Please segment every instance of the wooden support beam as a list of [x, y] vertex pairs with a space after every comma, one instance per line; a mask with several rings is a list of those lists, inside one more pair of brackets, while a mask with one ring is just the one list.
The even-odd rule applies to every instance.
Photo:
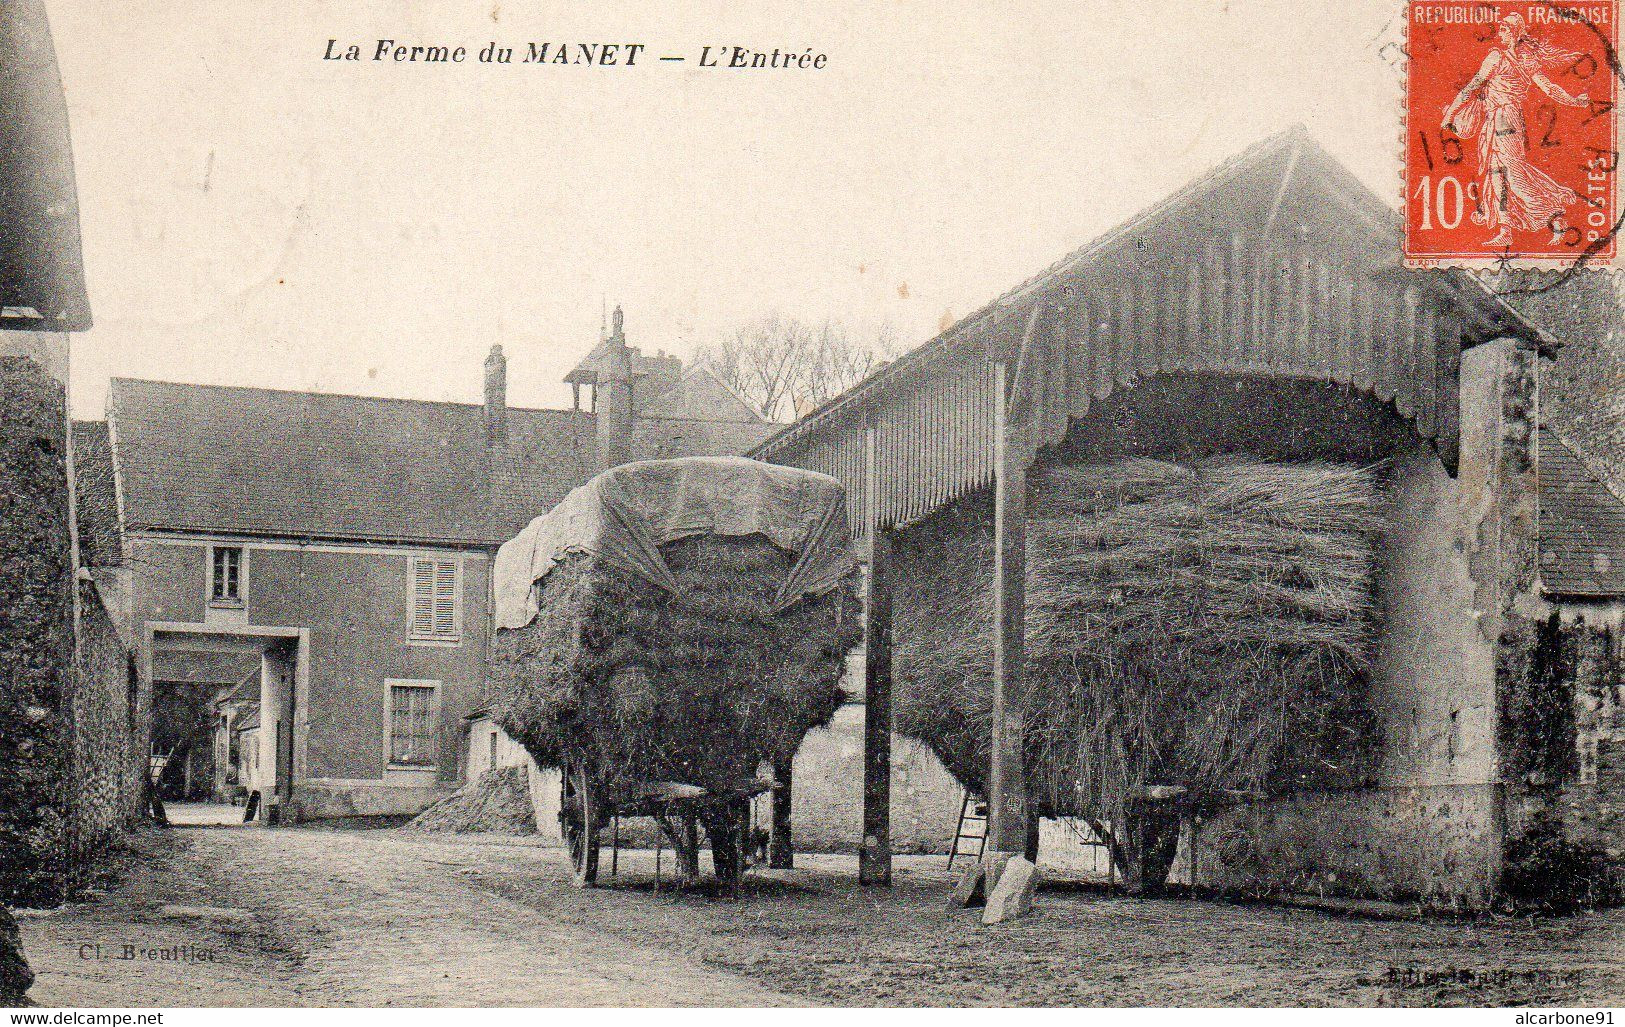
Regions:
[[792, 834], [792, 781], [793, 761], [787, 760], [773, 768], [776, 785], [771, 798], [771, 824], [768, 853], [768, 867], [775, 869], [789, 869], [794, 867], [794, 852]]
[[1023, 751], [1022, 673], [1025, 659], [1025, 563], [1027, 472], [1034, 457], [1022, 423], [1011, 423], [1006, 385], [1006, 364], [996, 368], [998, 402], [995, 406], [995, 560], [993, 590], [995, 616], [991, 763], [989, 772], [987, 842], [984, 857], [990, 891], [1005, 862], [1027, 850], [1029, 814]]
[[859, 884], [871, 886], [890, 886], [892, 879], [892, 858], [890, 836], [890, 810], [892, 702], [892, 595], [889, 534], [878, 519], [879, 504], [872, 500], [879, 494], [877, 440], [875, 428], [868, 428], [866, 442], [866, 482], [870, 499], [865, 527], [868, 574], [864, 608], [865, 671], [864, 676], [865, 711], [864, 738], [863, 839], [859, 855]]

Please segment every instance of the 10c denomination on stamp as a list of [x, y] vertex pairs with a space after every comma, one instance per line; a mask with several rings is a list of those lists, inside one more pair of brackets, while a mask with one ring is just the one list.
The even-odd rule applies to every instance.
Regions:
[[1617, 113], [1621, 68], [1617, 50], [1618, 0], [1566, 4], [1547, 0], [1409, 0], [1403, 258], [1408, 267], [1522, 267], [1617, 266], [1620, 215]]

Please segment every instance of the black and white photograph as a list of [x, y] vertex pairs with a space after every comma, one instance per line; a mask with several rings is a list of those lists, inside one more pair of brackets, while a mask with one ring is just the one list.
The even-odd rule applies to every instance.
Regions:
[[0, 1004], [16, 1024], [210, 1024], [196, 1010], [455, 1008], [478, 1024], [517, 1008], [887, 1008], [1276, 1009], [1470, 1007], [1516, 1024], [1603, 1027], [1625, 1003], [1625, 258], [1616, 107], [1625, 102], [1617, 0], [1123, 0], [645, 2], [0, 0]]

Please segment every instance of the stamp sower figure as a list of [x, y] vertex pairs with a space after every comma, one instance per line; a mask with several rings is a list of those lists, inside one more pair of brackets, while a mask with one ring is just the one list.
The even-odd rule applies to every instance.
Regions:
[[1565, 231], [1565, 208], [1579, 201], [1578, 193], [1556, 181], [1527, 160], [1529, 146], [1523, 105], [1532, 84], [1561, 105], [1588, 107], [1587, 93], [1572, 96], [1548, 78], [1545, 70], [1580, 56], [1530, 36], [1523, 16], [1513, 13], [1502, 19], [1498, 27], [1498, 44], [1487, 55], [1477, 73], [1443, 111], [1443, 126], [1465, 138], [1477, 137], [1479, 187], [1477, 207], [1471, 216], [1474, 223], [1496, 229], [1486, 246], [1507, 247], [1512, 243], [1512, 228], [1527, 231], [1551, 230], [1555, 240]]

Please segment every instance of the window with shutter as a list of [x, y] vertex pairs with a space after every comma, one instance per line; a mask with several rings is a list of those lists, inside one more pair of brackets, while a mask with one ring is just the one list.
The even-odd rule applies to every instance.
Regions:
[[411, 561], [411, 634], [414, 639], [442, 641], [456, 641], [460, 634], [460, 615], [459, 602], [460, 568], [457, 559], [415, 558]]

